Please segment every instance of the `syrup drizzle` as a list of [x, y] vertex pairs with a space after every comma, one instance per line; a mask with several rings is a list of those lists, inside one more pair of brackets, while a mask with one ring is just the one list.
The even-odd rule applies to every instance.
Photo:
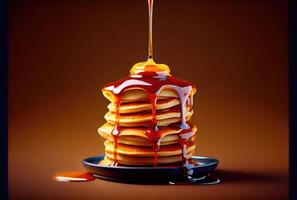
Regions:
[[115, 95], [115, 109], [116, 113], [115, 122], [115, 126], [113, 130], [112, 129], [112, 134], [114, 142], [114, 153], [113, 164], [115, 167], [118, 163], [117, 149], [118, 145], [118, 137], [120, 133], [120, 111], [121, 99], [120, 97]]
[[156, 94], [149, 94], [148, 92], [148, 96], [150, 100], [152, 107], [152, 123], [150, 128], [146, 130], [146, 134], [150, 139], [153, 144], [154, 158], [154, 166], [157, 166], [159, 145], [159, 138], [160, 140], [159, 132], [157, 124], [156, 114], [157, 96]]
[[145, 133], [151, 142], [152, 144], [152, 151], [154, 152], [153, 163], [154, 167], [158, 165], [158, 152], [160, 148], [160, 127], [158, 127], [157, 114], [156, 115], [157, 109], [156, 109], [158, 94], [164, 89], [174, 90], [178, 97], [180, 104], [180, 124], [178, 128], [183, 129], [179, 134], [179, 142], [181, 149], [181, 163], [185, 170], [185, 176], [191, 176], [191, 169], [195, 164], [189, 159], [187, 159], [187, 148], [191, 142], [189, 140], [194, 136], [195, 132], [192, 127], [187, 124], [186, 113], [193, 110], [193, 95], [197, 88], [190, 82], [173, 77], [170, 73], [169, 66], [162, 64], [156, 64], [153, 59], [152, 23], [153, 13], [153, 0], [148, 0], [148, 14], [149, 18], [148, 29], [148, 60], [145, 62], [135, 64], [130, 71], [130, 76], [115, 82], [104, 85], [102, 90], [108, 91], [114, 94], [116, 110], [115, 126], [112, 132], [114, 143], [114, 160], [113, 165], [117, 165], [118, 161], [117, 149], [118, 143], [118, 138], [120, 134], [120, 126], [121, 122], [120, 117], [120, 105], [121, 99], [125, 91], [129, 89], [140, 89], [146, 92], [148, 100], [150, 101], [152, 110], [151, 113], [152, 117], [152, 121], [147, 129]]
[[[180, 119], [181, 123], [179, 127], [182, 129], [180, 137], [185, 133], [193, 132], [187, 122], [186, 118], [186, 114], [188, 107], [192, 107], [191, 96], [197, 88], [192, 83], [170, 76], [161, 76], [155, 72], [141, 72], [137, 74], [139, 76], [131, 75], [119, 81], [114, 82], [103, 86], [103, 90], [109, 91], [113, 93], [115, 97], [116, 111], [116, 118], [115, 127], [112, 133], [114, 138], [114, 164], [118, 163], [117, 162], [117, 149], [118, 137], [120, 133], [120, 113], [119, 111], [121, 98], [125, 91], [131, 88], [135, 89], [137, 88], [142, 90], [146, 92], [149, 100], [150, 100], [152, 109], [152, 121], [150, 127], [146, 130], [146, 134], [152, 143], [153, 144], [154, 158], [154, 166], [157, 166], [157, 152], [159, 149], [160, 137], [159, 128], [157, 124], [156, 111], [157, 97], [161, 90], [166, 89], [171, 89], [177, 92], [178, 98], [180, 102], [180, 111], [181, 115]], [[181, 138], [181, 145], [183, 160], [185, 164], [186, 156], [186, 150], [187, 146], [186, 142], [194, 133], [187, 138]]]

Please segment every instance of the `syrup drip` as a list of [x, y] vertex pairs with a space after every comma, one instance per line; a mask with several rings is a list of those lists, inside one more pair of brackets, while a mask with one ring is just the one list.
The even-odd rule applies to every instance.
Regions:
[[159, 145], [159, 132], [157, 124], [156, 114], [157, 96], [156, 94], [149, 94], [148, 92], [148, 96], [151, 102], [152, 110], [152, 122], [151, 126], [147, 131], [146, 129], [146, 134], [149, 138], [152, 143], [153, 143], [154, 159], [154, 166], [157, 166]]
[[121, 98], [115, 95], [114, 98], [115, 96], [115, 105], [116, 117], [115, 126], [112, 132], [114, 143], [114, 157], [113, 161], [114, 160], [113, 164], [115, 167], [118, 163], [117, 152], [118, 142], [118, 137], [120, 133], [120, 110]]
[[146, 130], [145, 134], [147, 135], [149, 139], [152, 143], [153, 145], [152, 149], [154, 152], [154, 166], [157, 166], [158, 156], [158, 151], [160, 146], [159, 142], [160, 138], [159, 133], [159, 128], [156, 126], [152, 127], [150, 127]]
[[54, 176], [54, 179], [58, 181], [65, 182], [80, 182], [91, 181], [95, 180], [95, 179], [92, 174], [91, 174], [87, 172], [61, 172], [63, 173], [59, 173]]

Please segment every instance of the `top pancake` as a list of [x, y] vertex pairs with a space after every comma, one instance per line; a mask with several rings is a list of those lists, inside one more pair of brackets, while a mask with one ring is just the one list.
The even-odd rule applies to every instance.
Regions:
[[[147, 94], [144, 90], [137, 88], [128, 88], [121, 97], [121, 103], [130, 102], [141, 101], [149, 99]], [[162, 89], [158, 95], [158, 99], [179, 98], [176, 92], [174, 90], [170, 89]], [[114, 94], [110, 91], [106, 90], [103, 90], [103, 95], [111, 102], [116, 102]]]
[[[132, 127], [139, 126], [149, 126], [152, 121], [152, 104], [147, 97], [147, 94], [144, 90], [137, 88], [126, 90], [121, 97], [121, 101], [119, 109], [120, 116], [119, 121], [120, 126]], [[166, 126], [175, 123], [179, 122], [181, 119], [180, 106], [180, 102], [178, 98], [177, 94], [174, 90], [168, 89], [164, 89], [157, 95], [156, 110], [156, 117], [158, 126]], [[112, 102], [108, 106], [109, 112], [106, 113], [105, 118], [110, 124], [115, 124], [116, 120], [116, 99], [113, 93], [109, 91], [103, 90], [104, 96]], [[186, 107], [185, 110], [186, 111], [185, 115], [187, 122], [192, 117], [193, 112]]]

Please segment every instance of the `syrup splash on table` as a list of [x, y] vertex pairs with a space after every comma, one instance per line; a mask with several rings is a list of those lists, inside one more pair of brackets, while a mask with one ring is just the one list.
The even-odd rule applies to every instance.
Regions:
[[95, 180], [94, 176], [90, 173], [86, 172], [62, 172], [55, 175], [54, 178], [56, 181], [65, 182], [82, 182], [91, 181]]

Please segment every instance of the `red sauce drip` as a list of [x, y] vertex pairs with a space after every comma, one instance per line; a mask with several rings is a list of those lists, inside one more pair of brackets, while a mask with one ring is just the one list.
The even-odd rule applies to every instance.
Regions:
[[186, 149], [187, 145], [186, 144], [186, 140], [185, 139], [181, 139], [180, 137], [179, 142], [179, 143], [181, 147], [182, 152], [181, 155], [182, 164], [186, 163], [186, 152], [187, 154]]
[[152, 110], [152, 127], [158, 126], [157, 125], [156, 113], [157, 99], [157, 95], [155, 94], [148, 93], [148, 96], [151, 102]]
[[159, 149], [159, 143], [158, 145], [159, 139], [159, 132], [157, 124], [156, 113], [157, 107], [156, 109], [157, 103], [157, 96], [156, 94], [152, 94], [148, 93], [148, 96], [151, 102], [152, 108], [152, 123], [150, 129], [149, 128], [146, 132], [146, 134], [149, 138], [153, 144], [154, 158], [154, 166], [157, 166], [158, 153], [157, 153]]
[[95, 179], [91, 173], [85, 172], [63, 172], [56, 174], [54, 177], [55, 180], [65, 182], [82, 182], [95, 180]]
[[158, 159], [158, 155], [159, 145], [158, 144], [154, 144], [153, 148], [154, 154], [154, 166], [157, 166]]
[[115, 110], [116, 114], [115, 121], [115, 126], [112, 132], [114, 143], [114, 159], [113, 165], [117, 165], [118, 164], [118, 160], [117, 156], [118, 152], [117, 153], [118, 141], [118, 137], [120, 133], [120, 111], [121, 97], [115, 95]]
[[153, 144], [152, 151], [154, 151], [154, 166], [157, 166], [159, 145], [159, 141], [160, 137], [159, 134], [159, 130], [157, 126], [154, 127], [156, 128], [151, 127], [147, 129], [145, 134], [146, 134], [152, 143]]
[[193, 160], [190, 158], [191, 159], [187, 159], [187, 161], [190, 165], [195, 166], [199, 166], [199, 163], [198, 162]]

